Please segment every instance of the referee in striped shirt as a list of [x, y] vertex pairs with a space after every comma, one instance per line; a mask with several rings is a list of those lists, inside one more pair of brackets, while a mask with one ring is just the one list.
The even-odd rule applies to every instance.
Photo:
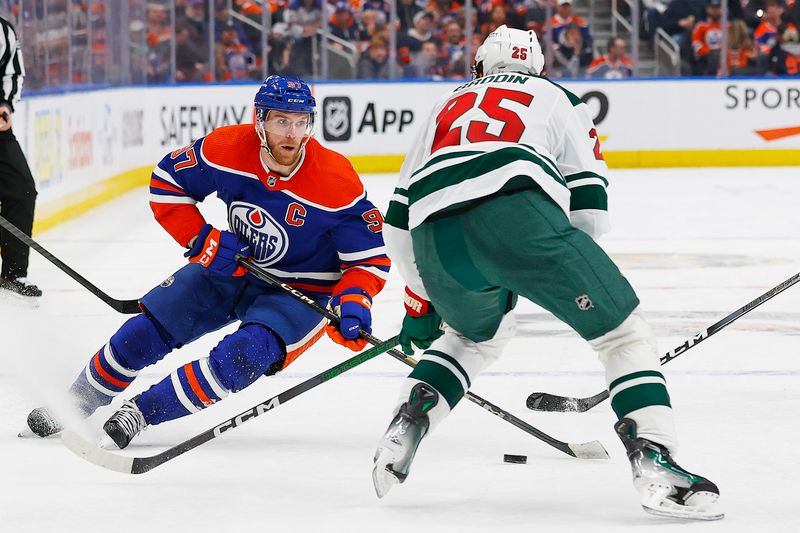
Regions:
[[[37, 194], [33, 177], [21, 148], [12, 131], [14, 106], [19, 102], [25, 71], [16, 33], [8, 20], [0, 17], [0, 215], [26, 234], [31, 235], [34, 216], [35, 202]], [[0, 272], [0, 296], [6, 296], [33, 303], [37, 302], [42, 294], [40, 289], [26, 280], [29, 258], [29, 248], [4, 229], [0, 228], [0, 258], [2, 265]]]

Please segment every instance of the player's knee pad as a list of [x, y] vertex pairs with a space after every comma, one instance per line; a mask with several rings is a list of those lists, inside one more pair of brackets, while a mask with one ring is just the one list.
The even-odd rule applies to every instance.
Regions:
[[225, 388], [232, 392], [237, 392], [245, 388], [257, 380], [260, 376], [273, 374], [280, 369], [285, 358], [285, 350], [283, 344], [278, 338], [273, 331], [259, 324], [247, 324], [235, 332], [225, 337], [211, 352], [209, 356], [209, 364], [214, 374]]
[[613, 361], [616, 359], [621, 360], [630, 359], [635, 366], [646, 365], [659, 365], [655, 337], [650, 327], [635, 310], [618, 327], [602, 336], [588, 342], [596, 350], [601, 361], [605, 365], [622, 363]]
[[113, 355], [119, 364], [128, 369], [137, 371], [160, 360], [174, 348], [155, 321], [148, 315], [143, 313], [130, 319], [111, 337], [110, 344]]

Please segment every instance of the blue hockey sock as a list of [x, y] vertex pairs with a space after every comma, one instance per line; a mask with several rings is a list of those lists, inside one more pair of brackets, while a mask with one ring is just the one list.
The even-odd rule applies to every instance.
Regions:
[[152, 320], [143, 314], [130, 319], [111, 337], [110, 341], [93, 356], [69, 389], [69, 393], [75, 400], [77, 406], [87, 417], [100, 407], [109, 404], [115, 396], [126, 389], [133, 381], [141, 369], [159, 360], [172, 349], [162, 338]]
[[211, 352], [210, 356], [184, 365], [140, 395], [136, 402], [149, 425], [157, 424], [196, 412], [222, 399], [230, 392], [238, 392], [253, 383], [262, 375], [281, 363], [285, 357], [283, 346], [272, 331], [260, 325], [248, 324], [223, 339]]

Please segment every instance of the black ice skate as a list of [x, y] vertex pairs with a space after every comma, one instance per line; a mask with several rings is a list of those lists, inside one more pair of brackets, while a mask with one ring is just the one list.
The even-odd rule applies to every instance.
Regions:
[[419, 445], [429, 428], [429, 419], [427, 413], [439, 402], [439, 395], [435, 389], [424, 383], [418, 383], [412, 388], [408, 401], [402, 404], [397, 414], [390, 424], [374, 456], [373, 482], [378, 498], [385, 496], [393, 485], [404, 482], [408, 475], [413, 460]]
[[25, 278], [16, 278], [14, 279], [0, 278], [0, 295], [14, 299], [28, 304], [33, 306], [37, 306], [42, 295], [42, 291], [35, 285], [28, 283]]
[[31, 411], [27, 418], [27, 423], [29, 430], [25, 430], [18, 434], [19, 437], [29, 437], [36, 436], [44, 438], [58, 434], [63, 430], [63, 426], [53, 416], [46, 407], [40, 407]]
[[636, 423], [630, 419], [624, 418], [615, 423], [615, 429], [626, 449], [631, 464], [634, 484], [642, 496], [641, 503], [646, 512], [661, 516], [703, 520], [717, 520], [724, 517], [719, 505], [719, 491], [716, 485], [707, 479], [689, 472], [675, 463], [667, 449], [661, 445], [643, 438], [637, 438]]
[[[103, 424], [103, 429], [109, 438], [119, 449], [123, 449], [128, 446], [132, 439], [148, 426], [135, 401], [138, 396], [132, 399], [124, 401], [120, 408]], [[110, 447], [110, 443], [105, 438], [100, 447], [106, 448]]]

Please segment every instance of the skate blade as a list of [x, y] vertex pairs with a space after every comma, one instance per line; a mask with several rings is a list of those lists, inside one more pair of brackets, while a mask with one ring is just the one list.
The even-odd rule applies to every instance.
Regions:
[[46, 439], [57, 438], [61, 432], [60, 431], [43, 437], [35, 433], [28, 428], [19, 432], [17, 435], [18, 438], [31, 438]]
[[375, 465], [373, 469], [372, 475], [374, 487], [378, 498], [383, 498], [391, 489], [393, 486], [402, 483], [387, 466], [393, 463], [395, 459], [393, 454], [388, 450], [384, 448], [375, 459]]
[[697, 501], [694, 505], [681, 505], [670, 499], [665, 497], [645, 499], [642, 503], [643, 509], [647, 512], [657, 516], [695, 520], [713, 521], [722, 519], [724, 515], [718, 503], [718, 495], [713, 493], [705, 492], [699, 492], [688, 499]]

